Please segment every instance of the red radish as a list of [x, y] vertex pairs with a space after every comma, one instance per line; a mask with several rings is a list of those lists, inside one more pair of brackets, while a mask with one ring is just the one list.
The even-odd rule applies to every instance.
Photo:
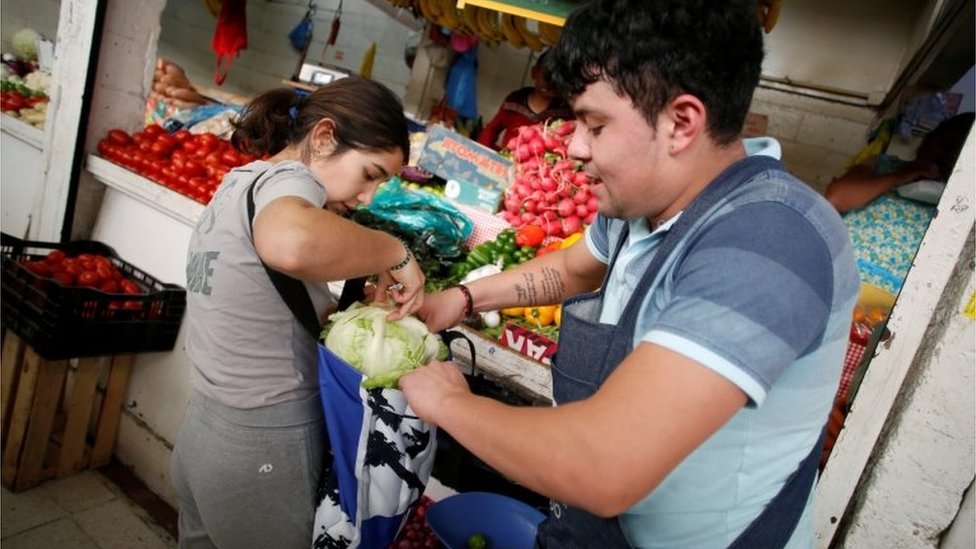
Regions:
[[585, 204], [576, 204], [575, 215], [581, 218], [585, 218], [589, 211]]
[[576, 209], [576, 204], [572, 200], [568, 198], [563, 198], [557, 205], [557, 211], [560, 216], [564, 218], [575, 214]]
[[566, 216], [561, 221], [561, 228], [564, 235], [569, 235], [580, 230], [581, 228], [581, 221], [579, 217], [575, 216]]

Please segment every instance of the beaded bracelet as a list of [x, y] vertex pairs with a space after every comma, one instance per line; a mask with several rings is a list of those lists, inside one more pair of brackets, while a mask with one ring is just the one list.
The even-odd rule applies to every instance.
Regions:
[[457, 288], [461, 291], [464, 296], [466, 305], [465, 304], [464, 315], [466, 317], [470, 316], [473, 312], [473, 298], [471, 293], [468, 287], [462, 284], [451, 285], [450, 288]]
[[400, 270], [406, 266], [413, 258], [413, 254], [409, 247], [401, 239], [400, 241], [406, 253], [404, 259], [389, 269], [391, 271], [396, 271]]

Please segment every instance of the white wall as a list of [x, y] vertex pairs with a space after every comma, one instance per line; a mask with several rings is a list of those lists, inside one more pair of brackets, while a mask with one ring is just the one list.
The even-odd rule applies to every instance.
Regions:
[[[200, 0], [168, 0], [162, 15], [159, 54], [182, 66], [196, 87], [224, 89], [240, 95], [251, 96], [274, 87], [280, 87], [282, 79], [289, 79], [297, 66], [300, 55], [288, 42], [288, 34], [300, 21], [306, 10], [306, 2], [298, 0], [252, 0], [247, 3], [247, 29], [248, 47], [233, 61], [227, 81], [218, 88], [214, 81], [215, 54], [211, 51], [211, 42], [216, 22]], [[313, 41], [308, 51], [306, 62], [323, 62], [358, 73], [363, 56], [373, 41], [377, 41], [377, 52], [372, 72], [373, 78], [385, 84], [402, 97], [410, 74], [403, 55], [405, 45], [412, 32], [379, 9], [363, 0], [344, 2], [337, 42], [322, 55], [338, 0], [317, 0], [318, 9], [314, 22]]]

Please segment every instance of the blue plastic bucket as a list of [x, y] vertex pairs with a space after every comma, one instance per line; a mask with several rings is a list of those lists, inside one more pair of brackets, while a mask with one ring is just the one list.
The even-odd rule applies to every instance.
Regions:
[[486, 492], [466, 492], [450, 496], [433, 504], [426, 513], [427, 521], [431, 529], [448, 549], [467, 549], [468, 539], [476, 533], [484, 536], [488, 547], [494, 547], [510, 549], [533, 549], [538, 525], [547, 517], [538, 510], [518, 500], [498, 494]]

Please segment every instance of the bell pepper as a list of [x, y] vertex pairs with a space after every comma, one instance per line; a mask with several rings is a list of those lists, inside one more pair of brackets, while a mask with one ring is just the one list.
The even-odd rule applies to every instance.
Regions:
[[565, 249], [571, 246], [581, 239], [584, 233], [581, 232], [577, 232], [570, 235], [563, 239], [560, 243], [560, 249]]
[[535, 257], [539, 257], [546, 254], [559, 250], [561, 245], [561, 241], [557, 241], [538, 249], [535, 254]]
[[499, 310], [501, 315], [512, 317], [523, 317], [525, 309], [524, 307], [512, 307]]
[[561, 311], [562, 313], [561, 305], [559, 305], [556, 309], [555, 313], [554, 314], [554, 322], [557, 327], [562, 325], [561, 324]]
[[517, 230], [515, 237], [515, 242], [518, 246], [525, 247], [536, 247], [541, 244], [546, 235], [546, 231], [541, 226], [535, 225], [524, 225]]
[[529, 307], [525, 308], [524, 314], [524, 318], [532, 324], [538, 327], [544, 327], [553, 324], [556, 310], [559, 306], [557, 305], [548, 305], [550, 306]]

